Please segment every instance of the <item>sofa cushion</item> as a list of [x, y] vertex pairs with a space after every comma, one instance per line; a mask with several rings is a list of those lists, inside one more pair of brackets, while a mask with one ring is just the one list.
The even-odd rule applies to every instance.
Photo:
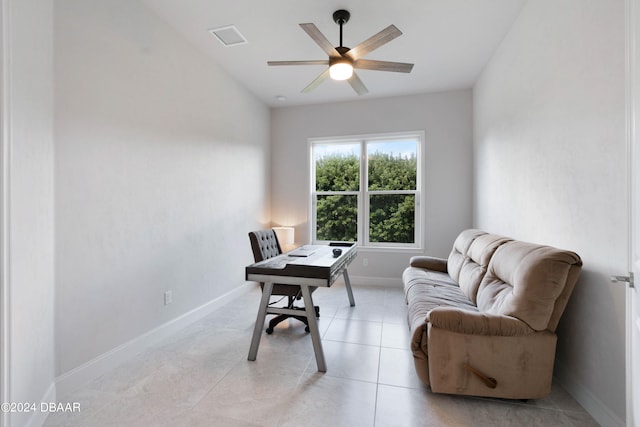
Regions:
[[460, 272], [467, 258], [468, 251], [471, 245], [476, 238], [487, 233], [483, 231], [474, 229], [469, 229], [461, 232], [455, 240], [447, 261], [447, 271], [453, 280], [457, 282], [459, 281]]
[[498, 247], [489, 264], [488, 270], [479, 287], [476, 301], [479, 310], [487, 313], [513, 316], [525, 322], [532, 328], [539, 331], [547, 329], [558, 299], [562, 293], [568, 280], [573, 274], [573, 267], [582, 263], [576, 253], [519, 241], [510, 241]]
[[478, 288], [487, 270], [489, 262], [497, 248], [504, 243], [510, 241], [511, 239], [492, 234], [485, 234], [476, 237], [471, 244], [467, 252], [467, 256], [462, 265], [458, 278], [459, 285], [462, 291], [472, 302], [476, 302]]
[[405, 285], [405, 298], [412, 303], [408, 306], [408, 321], [412, 337], [411, 346], [415, 356], [421, 355], [425, 358], [428, 353], [426, 348], [427, 340], [422, 337], [425, 332], [429, 312], [436, 307], [458, 307], [473, 311], [477, 311], [475, 304], [461, 291], [459, 287], [446, 273], [428, 271], [411, 267], [406, 269], [403, 275], [403, 281]]
[[450, 277], [447, 273], [429, 270], [425, 270], [421, 268], [413, 267], [408, 267], [403, 273], [403, 278], [405, 297], [407, 301], [411, 300], [414, 295], [413, 292], [416, 292], [414, 288], [440, 286], [451, 286], [458, 287], [457, 285]]

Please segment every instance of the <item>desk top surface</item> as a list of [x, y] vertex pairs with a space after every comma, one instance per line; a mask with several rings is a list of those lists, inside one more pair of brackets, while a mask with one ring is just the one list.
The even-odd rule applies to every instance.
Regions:
[[[357, 251], [357, 244], [348, 244], [346, 245], [305, 245], [287, 253], [255, 263], [246, 267], [246, 275], [257, 274], [268, 275], [328, 278], [337, 270], [344, 268], [352, 261], [355, 256]], [[339, 256], [334, 258], [333, 249], [341, 249], [343, 253]]]

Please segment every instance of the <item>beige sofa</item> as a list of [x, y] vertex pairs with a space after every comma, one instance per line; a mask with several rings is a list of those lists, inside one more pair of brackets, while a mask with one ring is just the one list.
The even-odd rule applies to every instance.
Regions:
[[403, 281], [408, 309], [408, 318], [411, 335], [411, 347], [418, 376], [433, 392], [518, 399], [542, 398], [550, 393], [557, 337], [555, 331], [580, 272], [582, 264], [580, 257], [576, 253], [524, 242], [471, 229], [462, 232], [455, 241], [448, 259], [420, 256], [411, 258], [409, 267], [403, 272]]

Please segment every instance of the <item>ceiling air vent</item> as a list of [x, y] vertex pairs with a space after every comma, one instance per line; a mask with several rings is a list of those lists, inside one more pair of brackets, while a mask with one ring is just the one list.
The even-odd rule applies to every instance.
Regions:
[[211, 29], [208, 31], [213, 35], [226, 47], [238, 45], [247, 43], [247, 41], [234, 25], [227, 26]]

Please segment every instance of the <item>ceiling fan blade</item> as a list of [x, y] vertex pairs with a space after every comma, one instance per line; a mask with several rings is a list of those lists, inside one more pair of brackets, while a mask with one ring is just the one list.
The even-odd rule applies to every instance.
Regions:
[[330, 56], [335, 56], [340, 57], [341, 55], [313, 23], [303, 23], [298, 25], [320, 46], [322, 50]]
[[352, 87], [360, 97], [362, 95], [368, 93], [368, 90], [364, 84], [360, 79], [356, 73], [354, 72], [352, 75], [352, 77], [348, 79], [348, 81]]
[[405, 63], [384, 61], [361, 59], [354, 62], [354, 68], [361, 69], [371, 70], [386, 71], [395, 72], [410, 73], [414, 65], [415, 64]]
[[323, 82], [329, 77], [329, 70], [328, 68], [302, 90], [302, 93], [307, 93], [313, 90]]
[[270, 66], [276, 66], [297, 65], [328, 65], [330, 61], [326, 60], [303, 60], [301, 61], [269, 61], [266, 63]]
[[350, 50], [348, 51], [348, 55], [355, 60], [357, 60], [363, 57], [368, 53], [378, 48], [403, 34], [395, 25], [391, 25], [362, 42]]

